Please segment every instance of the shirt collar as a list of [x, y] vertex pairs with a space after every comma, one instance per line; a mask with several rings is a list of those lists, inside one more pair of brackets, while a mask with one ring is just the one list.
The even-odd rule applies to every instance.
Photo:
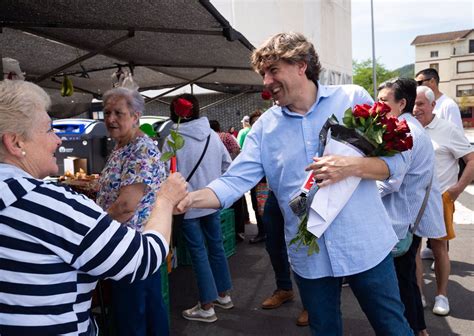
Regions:
[[439, 119], [434, 113], [434, 117], [432, 121], [427, 125], [426, 126], [425, 128], [434, 129], [437, 125], [439, 121]]
[[[311, 106], [309, 110], [305, 115], [308, 115], [314, 111], [319, 103], [321, 99], [326, 98], [332, 95], [337, 89], [338, 88], [334, 86], [330, 86], [322, 85], [318, 80], [317, 85], [317, 95], [315, 103]], [[290, 116], [295, 116], [304, 117], [301, 114], [290, 111], [287, 107], [288, 106], [285, 106], [281, 108], [283, 112], [284, 113]]]

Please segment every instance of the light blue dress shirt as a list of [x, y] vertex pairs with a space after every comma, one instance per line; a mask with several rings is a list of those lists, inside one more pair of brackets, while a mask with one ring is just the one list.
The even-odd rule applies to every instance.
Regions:
[[408, 113], [405, 113], [399, 116], [399, 119], [406, 120], [413, 138], [413, 146], [411, 150], [405, 151], [400, 154], [405, 157], [406, 163], [406, 169], [400, 170], [398, 174], [392, 176], [387, 181], [377, 182], [382, 196], [382, 200], [392, 221], [394, 229], [399, 239], [404, 238], [408, 231], [409, 225], [413, 226], [424, 199], [427, 187], [432, 176], [433, 180], [427, 204], [415, 234], [421, 237], [435, 238], [444, 237], [446, 233], [443, 216], [442, 204], [442, 200], [437, 177], [432, 175], [435, 168], [435, 157], [433, 147], [429, 136], [417, 119]]
[[[331, 86], [319, 85], [316, 101], [305, 115], [294, 113], [285, 108], [275, 106], [265, 112], [253, 126], [247, 137], [241, 154], [236, 158], [223, 176], [207, 185], [215, 192], [223, 207], [228, 207], [245, 192], [255, 185], [265, 175], [270, 186], [276, 195], [285, 220], [285, 237], [287, 245], [297, 232], [299, 221], [288, 205], [289, 200], [297, 194], [307, 174], [305, 169], [313, 160], [319, 145], [319, 133], [327, 118], [334, 114], [340, 122], [346, 109], [357, 104], [374, 103], [368, 93], [357, 85]], [[360, 273], [376, 266], [385, 258], [398, 240], [393, 230], [390, 220], [381, 200], [375, 180], [362, 180], [346, 205], [318, 241], [321, 253], [308, 256], [306, 247], [288, 246], [289, 259], [293, 270], [302, 277], [312, 279], [330, 276], [342, 276]], [[404, 169], [405, 163], [401, 154], [385, 159], [392, 175]]]

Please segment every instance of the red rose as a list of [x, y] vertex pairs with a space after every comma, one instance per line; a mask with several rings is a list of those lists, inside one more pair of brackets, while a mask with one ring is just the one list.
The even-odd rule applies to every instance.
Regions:
[[385, 131], [386, 133], [390, 133], [394, 132], [397, 127], [398, 121], [398, 120], [396, 117], [392, 116], [386, 116], [380, 120], [383, 125], [385, 125]]
[[399, 151], [405, 151], [411, 149], [413, 146], [413, 140], [412, 136], [409, 136], [404, 139], [400, 139], [398, 143], [397, 142], [396, 147], [395, 149]]
[[353, 109], [353, 113], [354, 117], [363, 118], [368, 118], [370, 115], [370, 110], [371, 106], [367, 104], [363, 104], [365, 105], [355, 105]]
[[410, 131], [409, 127], [406, 121], [407, 120], [402, 120], [398, 122], [397, 126], [395, 131], [398, 133], [409, 133]]
[[265, 90], [263, 92], [262, 90], [261, 96], [263, 100], [270, 100], [272, 97], [271, 93], [269, 92], [271, 91]]
[[391, 141], [387, 141], [385, 145], [385, 149], [388, 151], [396, 149], [395, 148], [395, 142]]
[[189, 101], [183, 98], [178, 98], [174, 103], [174, 111], [176, 115], [182, 118], [187, 118], [191, 116], [192, 114], [193, 104]]
[[381, 116], [381, 117], [386, 115], [387, 113], [391, 111], [391, 110], [390, 106], [383, 102], [376, 102], [372, 107], [370, 110], [370, 116], [374, 117], [377, 115]]

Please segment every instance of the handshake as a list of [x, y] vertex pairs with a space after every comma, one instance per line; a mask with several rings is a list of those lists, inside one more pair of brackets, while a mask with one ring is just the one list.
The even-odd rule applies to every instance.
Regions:
[[165, 202], [173, 207], [173, 214], [180, 214], [185, 212], [192, 204], [191, 195], [187, 189], [188, 184], [184, 178], [180, 173], [173, 173], [162, 183], [159, 191], [158, 191], [156, 199], [157, 203], [161, 203]]

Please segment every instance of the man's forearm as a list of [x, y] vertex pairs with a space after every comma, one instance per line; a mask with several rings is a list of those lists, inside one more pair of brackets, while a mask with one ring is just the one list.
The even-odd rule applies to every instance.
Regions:
[[384, 180], [390, 176], [390, 172], [388, 167], [386, 163], [381, 159], [377, 157], [353, 157], [354, 161], [354, 171], [355, 171], [354, 175], [359, 177], [363, 179]]
[[191, 203], [189, 207], [194, 208], [206, 208], [217, 209], [221, 207], [220, 202], [213, 190], [209, 188], [204, 188], [190, 193]]

